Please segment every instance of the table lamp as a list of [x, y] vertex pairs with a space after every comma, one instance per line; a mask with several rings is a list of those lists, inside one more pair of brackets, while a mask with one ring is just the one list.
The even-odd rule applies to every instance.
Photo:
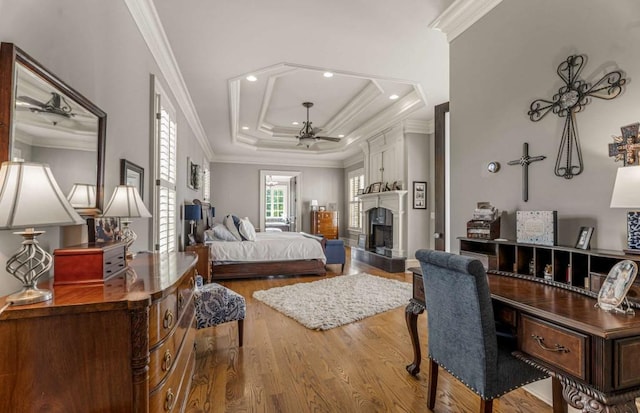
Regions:
[[130, 218], [149, 218], [152, 216], [144, 204], [135, 186], [119, 185], [115, 189], [111, 198], [102, 215], [104, 217], [116, 217], [121, 219], [122, 228], [121, 233], [121, 240], [125, 243], [127, 258], [132, 256], [129, 250], [131, 246], [137, 238], [136, 234], [129, 226]]
[[67, 196], [67, 199], [74, 208], [94, 208], [96, 205], [96, 186], [89, 184], [75, 183]]
[[640, 211], [640, 179], [640, 166], [627, 166], [618, 168], [610, 205], [611, 208], [624, 208], [632, 210], [627, 213], [627, 239], [628, 249], [623, 250], [625, 253], [636, 254], [640, 254]]
[[6, 271], [22, 282], [23, 286], [21, 290], [7, 297], [7, 303], [14, 305], [25, 305], [50, 300], [52, 296], [52, 291], [37, 289], [37, 282], [52, 267], [52, 256], [39, 245], [36, 237], [45, 231], [34, 231], [34, 226], [56, 226], [86, 223], [67, 200], [58, 185], [48, 165], [23, 162], [3, 162], [0, 168], [0, 229], [26, 229], [22, 231], [13, 233], [23, 237], [22, 246], [7, 262]]
[[184, 219], [189, 221], [190, 225], [190, 236], [189, 234], [190, 245], [195, 244], [194, 231], [194, 227], [196, 222], [202, 220], [202, 214], [201, 205], [193, 204], [191, 205], [185, 205]]

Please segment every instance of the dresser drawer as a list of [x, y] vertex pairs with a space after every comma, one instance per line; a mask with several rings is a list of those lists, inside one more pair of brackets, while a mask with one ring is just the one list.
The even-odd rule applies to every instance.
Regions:
[[519, 346], [521, 351], [557, 367], [578, 378], [587, 380], [589, 340], [587, 336], [544, 321], [523, 315], [521, 321], [519, 331]]
[[[190, 270], [187, 277], [183, 278], [181, 282], [178, 287], [177, 298], [177, 303], [178, 317], [182, 317], [182, 313], [184, 312], [185, 308], [188, 308], [187, 303], [190, 301], [194, 291], [195, 285], [195, 278], [196, 272], [195, 268]], [[195, 305], [191, 302], [190, 305], [192, 307]]]
[[150, 349], [149, 379], [149, 387], [153, 389], [167, 376], [177, 359], [178, 351], [183, 345], [184, 340], [188, 337], [189, 330], [195, 330], [195, 306], [192, 297], [189, 297], [185, 310], [179, 320], [177, 328], [167, 338], [156, 347]]
[[167, 376], [165, 381], [159, 386], [150, 392], [149, 408], [149, 412], [159, 413], [180, 412], [188, 396], [191, 378], [195, 368], [195, 355], [194, 346], [196, 330], [193, 328], [188, 330], [182, 347], [177, 354], [177, 358]]
[[172, 293], [152, 304], [150, 308], [149, 321], [149, 347], [151, 348], [166, 337], [176, 324], [178, 320], [177, 295], [176, 291], [173, 291]]

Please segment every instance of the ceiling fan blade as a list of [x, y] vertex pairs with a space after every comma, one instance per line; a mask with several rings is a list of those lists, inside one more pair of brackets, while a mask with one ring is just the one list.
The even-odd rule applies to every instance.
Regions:
[[36, 99], [29, 96], [18, 96], [17, 98], [17, 102], [21, 102], [42, 108], [43, 107], [47, 105], [43, 102], [39, 101]]
[[314, 139], [325, 140], [327, 141], [338, 142], [342, 139], [340, 138], [330, 137], [318, 136], [314, 136]]

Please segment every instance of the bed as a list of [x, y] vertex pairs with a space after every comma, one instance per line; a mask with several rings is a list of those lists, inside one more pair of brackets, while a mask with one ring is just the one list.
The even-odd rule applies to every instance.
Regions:
[[212, 280], [243, 278], [252, 278], [279, 275], [326, 275], [325, 264], [324, 239], [302, 233], [290, 232], [257, 232], [255, 241], [207, 241], [212, 262]]

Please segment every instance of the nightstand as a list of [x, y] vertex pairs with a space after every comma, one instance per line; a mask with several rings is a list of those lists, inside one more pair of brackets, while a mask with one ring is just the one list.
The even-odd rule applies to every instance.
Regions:
[[196, 270], [207, 282], [211, 282], [211, 261], [209, 253], [209, 246], [202, 244], [194, 244], [186, 247], [186, 252], [195, 252], [198, 257], [198, 261], [196, 265]]

